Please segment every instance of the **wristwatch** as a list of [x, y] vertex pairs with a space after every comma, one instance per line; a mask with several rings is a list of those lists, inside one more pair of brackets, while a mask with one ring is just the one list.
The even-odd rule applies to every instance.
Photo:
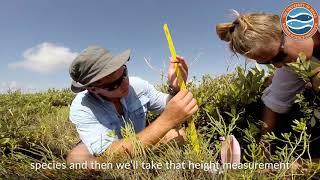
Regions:
[[172, 85], [169, 85], [168, 90], [168, 94], [172, 96], [174, 96], [179, 92], [175, 90]]

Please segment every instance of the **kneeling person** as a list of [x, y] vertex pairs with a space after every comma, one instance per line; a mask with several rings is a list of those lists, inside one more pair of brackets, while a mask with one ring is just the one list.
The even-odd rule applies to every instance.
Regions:
[[[70, 119], [75, 125], [78, 133], [82, 142], [72, 149], [67, 158], [68, 163], [91, 161], [99, 160], [95, 156], [104, 153], [110, 154], [115, 153], [132, 152], [133, 148], [133, 143], [129, 138], [122, 138], [120, 131], [126, 123], [131, 123], [138, 138], [144, 145], [149, 146], [157, 144], [161, 138], [175, 134], [183, 133], [183, 131], [178, 131], [174, 128], [183, 123], [197, 111], [198, 107], [196, 101], [190, 92], [186, 90], [180, 91], [174, 69], [174, 63], [179, 63], [184, 80], [187, 80], [188, 69], [183, 57], [178, 57], [176, 61], [172, 60], [169, 67], [168, 76], [171, 91], [170, 95], [158, 91], [148, 82], [137, 77], [128, 77], [128, 70], [125, 64], [130, 59], [130, 51], [128, 50], [116, 56], [112, 56], [108, 50], [100, 47], [89, 47], [81, 52], [72, 63], [70, 67], [70, 75], [73, 81], [71, 87], [73, 92], [78, 93], [72, 103], [70, 109]], [[145, 127], [146, 117], [147, 110], [162, 114], [153, 122], [149, 126]], [[178, 92], [174, 97], [174, 92]]]

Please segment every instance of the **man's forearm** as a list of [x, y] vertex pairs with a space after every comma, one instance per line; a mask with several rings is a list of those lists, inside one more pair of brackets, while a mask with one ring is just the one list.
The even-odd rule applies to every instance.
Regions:
[[158, 118], [143, 130], [136, 135], [135, 137], [131, 138], [126, 138], [113, 142], [104, 154], [112, 155], [116, 153], [126, 152], [130, 154], [134, 149], [134, 145], [133, 138], [137, 137], [140, 142], [146, 147], [154, 145], [159, 142], [161, 138], [163, 138], [168, 131], [183, 123], [197, 111], [198, 107], [196, 101], [193, 97], [192, 93], [187, 90], [182, 90], [177, 93], [167, 104], [164, 110]]
[[169, 94], [166, 101], [166, 105], [171, 99], [175, 96], [173, 96]]
[[[138, 140], [144, 144], [146, 146], [150, 146], [154, 145], [159, 142], [162, 137], [164, 137], [167, 132], [173, 128], [172, 125], [165, 120], [160, 116], [157, 119], [144, 129], [140, 132], [137, 135]], [[122, 153], [126, 152], [130, 154], [133, 150], [134, 146], [133, 141], [133, 139], [129, 138], [124, 138], [113, 142], [110, 146], [106, 151], [105, 153], [109, 154], [118, 153]]]

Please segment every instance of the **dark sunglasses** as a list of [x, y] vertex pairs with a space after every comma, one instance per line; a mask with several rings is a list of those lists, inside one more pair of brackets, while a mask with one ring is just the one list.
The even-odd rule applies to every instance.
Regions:
[[123, 71], [122, 75], [116, 80], [112, 82], [105, 85], [102, 85], [97, 88], [101, 88], [106, 90], [109, 91], [113, 91], [119, 88], [121, 85], [123, 81], [123, 80], [127, 78], [127, 74], [128, 74], [126, 65], [123, 65], [124, 70]]
[[284, 34], [282, 33], [280, 44], [280, 46], [278, 52], [271, 60], [267, 62], [262, 62], [258, 64], [274, 64], [282, 62], [286, 58], [288, 54], [284, 52]]

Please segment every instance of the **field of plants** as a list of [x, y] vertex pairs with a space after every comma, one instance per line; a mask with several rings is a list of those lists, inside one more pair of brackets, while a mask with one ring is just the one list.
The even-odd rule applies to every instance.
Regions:
[[[227, 169], [193, 168], [159, 168], [155, 169], [137, 168], [114, 168], [99, 170], [58, 168], [54, 169], [44, 168], [35, 170], [31, 164], [38, 163], [65, 163], [65, 159], [68, 152], [79, 140], [75, 128], [68, 119], [69, 106], [75, 94], [68, 90], [50, 90], [42, 93], [26, 94], [16, 91], [0, 95], [0, 177], [7, 178], [16, 178], [71, 179], [76, 178], [85, 179], [89, 178], [102, 179], [108, 178], [139, 179], [239, 179], [296, 179], [319, 178], [320, 163], [317, 159], [320, 153], [319, 146], [320, 103], [319, 99], [312, 90], [307, 90], [299, 95], [291, 111], [279, 117], [277, 130], [263, 137], [263, 143], [259, 141], [259, 130], [261, 126], [261, 116], [264, 105], [261, 100], [262, 92], [267, 85], [267, 72], [257, 66], [249, 69], [237, 67], [234, 72], [216, 77], [204, 75], [200, 82], [191, 82], [187, 85], [197, 99], [199, 106], [199, 111], [193, 116], [198, 133], [198, 139], [200, 146], [200, 153], [195, 152], [191, 141], [182, 147], [175, 144], [162, 145], [153, 149], [142, 149], [138, 142], [134, 155], [117, 157], [116, 162], [136, 162], [140, 165], [147, 162], [159, 163], [163, 165], [168, 162], [180, 163], [185, 162], [199, 163], [214, 162], [220, 163], [221, 136], [235, 135], [241, 146], [241, 163], [289, 163], [289, 168], [268, 169], [250, 168]], [[124, 137], [135, 136], [129, 126], [123, 130]], [[164, 90], [164, 85], [158, 85], [159, 90]], [[149, 120], [154, 119], [155, 115], [149, 114]], [[268, 72], [272, 74], [272, 68], [269, 68]]]

